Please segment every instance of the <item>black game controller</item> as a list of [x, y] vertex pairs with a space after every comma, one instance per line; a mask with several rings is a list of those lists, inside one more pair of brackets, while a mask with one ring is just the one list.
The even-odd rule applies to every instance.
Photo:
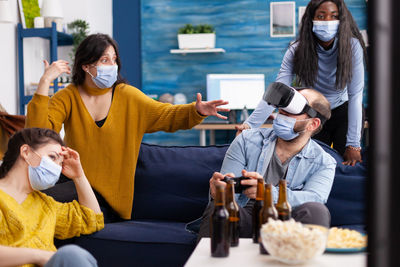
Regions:
[[242, 177], [232, 177], [226, 176], [220, 181], [226, 182], [230, 180], [234, 181], [235, 182], [234, 185], [235, 193], [240, 193], [250, 187], [252, 187], [249, 185], [242, 185], [241, 182], [243, 180], [250, 180], [250, 178], [241, 176]]

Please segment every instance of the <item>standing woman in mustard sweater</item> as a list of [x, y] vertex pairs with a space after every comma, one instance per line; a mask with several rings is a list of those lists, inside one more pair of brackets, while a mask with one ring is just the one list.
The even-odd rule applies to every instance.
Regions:
[[[95, 196], [81, 166], [78, 153], [71, 149], [63, 146], [63, 142], [59, 135], [50, 129], [31, 128], [21, 130], [13, 135], [10, 140], [0, 168], [0, 266], [17, 266], [24, 265], [31, 266], [36, 265], [49, 267], [54, 266], [97, 266], [96, 260], [85, 250], [74, 245], [63, 246], [57, 251], [54, 245], [54, 237], [61, 239], [69, 238], [83, 234], [89, 234], [102, 229], [104, 225], [104, 219]], [[61, 172], [72, 179], [77, 191], [79, 202], [61, 203], [39, 191], [53, 186], [57, 181]]]
[[197, 102], [183, 105], [174, 105], [158, 102], [148, 97], [136, 88], [125, 83], [120, 75], [121, 65], [117, 45], [108, 35], [96, 34], [88, 37], [80, 44], [76, 52], [74, 65], [72, 71], [72, 83], [49, 98], [48, 94], [50, 83], [62, 73], [70, 73], [68, 62], [61, 60], [54, 62], [50, 65], [45, 61], [45, 72], [40, 80], [38, 88], [28, 106], [26, 127], [45, 127], [59, 132], [64, 123], [66, 144], [79, 152], [82, 164], [92, 186], [120, 217], [124, 219], [130, 219], [131, 215], [134, 193], [134, 176], [140, 145], [144, 134], [159, 131], [173, 132], [182, 129], [189, 129], [198, 124], [207, 116], [212, 115], [227, 119], [216, 112], [228, 110], [217, 107], [228, 103], [221, 100], [206, 102], [201, 101], [201, 95], [197, 94]]

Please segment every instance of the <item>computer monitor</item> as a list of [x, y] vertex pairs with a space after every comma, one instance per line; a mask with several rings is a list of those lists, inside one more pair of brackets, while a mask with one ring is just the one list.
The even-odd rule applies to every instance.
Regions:
[[255, 109], [262, 98], [265, 90], [265, 79], [264, 74], [207, 74], [207, 101], [222, 99], [230, 102], [225, 107], [234, 110], [240, 110], [245, 107], [248, 109]]

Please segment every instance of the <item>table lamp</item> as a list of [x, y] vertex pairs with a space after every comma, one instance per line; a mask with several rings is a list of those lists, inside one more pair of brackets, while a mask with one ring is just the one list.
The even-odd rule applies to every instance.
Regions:
[[0, 23], [12, 23], [13, 21], [11, 14], [11, 12], [10, 5], [8, 0], [0, 0]]

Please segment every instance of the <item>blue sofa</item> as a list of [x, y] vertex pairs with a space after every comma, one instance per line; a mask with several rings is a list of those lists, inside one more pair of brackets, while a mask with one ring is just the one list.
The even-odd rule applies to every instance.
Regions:
[[[196, 241], [196, 235], [185, 230], [185, 224], [201, 216], [208, 202], [208, 196], [209, 180], [213, 172], [220, 169], [228, 145], [201, 147], [196, 146], [182, 147], [166, 147], [154, 145], [142, 144], [138, 161], [135, 180], [135, 192], [132, 217], [131, 221], [107, 224], [103, 230], [92, 235], [75, 238], [73, 242], [89, 250], [96, 258], [100, 266], [183, 266], [195, 247]], [[341, 165], [342, 159], [333, 149], [325, 145], [321, 144], [326, 151], [335, 157], [338, 162], [333, 188], [327, 205], [331, 213], [333, 226], [344, 226], [364, 231], [364, 191], [366, 180], [366, 168], [365, 163], [352, 167]]]

